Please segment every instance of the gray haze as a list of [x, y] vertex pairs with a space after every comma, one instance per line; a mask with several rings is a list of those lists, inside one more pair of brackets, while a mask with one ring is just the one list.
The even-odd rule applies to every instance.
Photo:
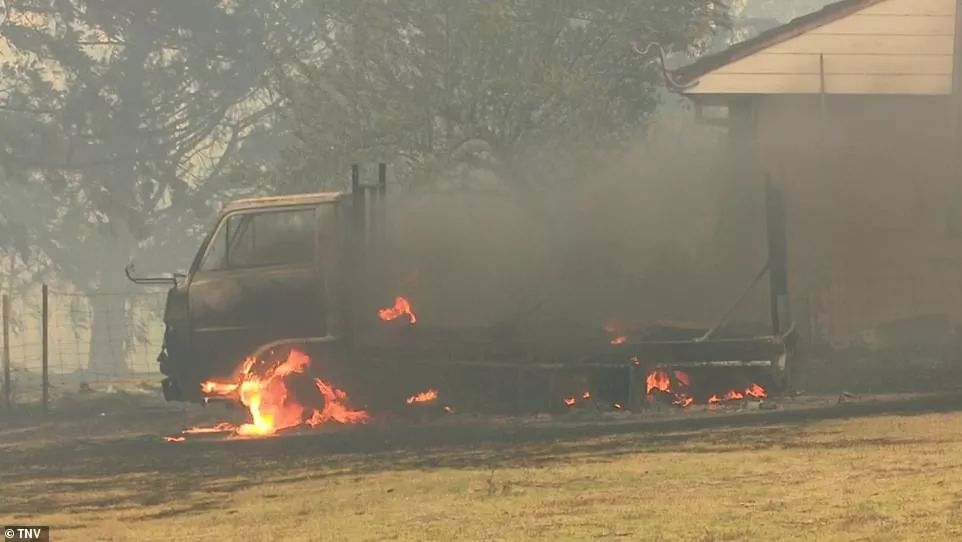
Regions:
[[[822, 6], [825, 2], [733, 1], [731, 11], [710, 0], [579, 1], [560, 3], [553, 0], [384, 3], [372, 0], [289, 0], [267, 4], [256, 0], [172, 5], [155, 1], [9, 0], [0, 23], [3, 85], [0, 99], [0, 282], [18, 300], [30, 298], [42, 281], [65, 293], [127, 292], [123, 266], [134, 259], [142, 272], [184, 271], [222, 204], [238, 196], [344, 189], [351, 163], [389, 162], [397, 277], [421, 277], [397, 286], [413, 290], [429, 315], [444, 300], [443, 320], [500, 320], [536, 304], [547, 318], [568, 319], [597, 327], [610, 320], [643, 323], [659, 320], [711, 322], [762, 264], [757, 215], [735, 236], [754, 247], [737, 256], [718, 248], [731, 206], [724, 193], [726, 140], [722, 131], [694, 123], [688, 102], [667, 92], [657, 61], [637, 53], [637, 46], [655, 42], [690, 59]], [[106, 313], [122, 318], [133, 304], [97, 302], [90, 310], [93, 338]], [[753, 322], [764, 318], [764, 302], [758, 301], [742, 317]], [[451, 307], [480, 305], [457, 316]]]

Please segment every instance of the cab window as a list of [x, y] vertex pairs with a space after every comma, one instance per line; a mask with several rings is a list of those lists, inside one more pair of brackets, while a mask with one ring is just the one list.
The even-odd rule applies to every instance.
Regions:
[[207, 253], [200, 269], [204, 271], [245, 268], [274, 265], [310, 263], [314, 260], [316, 232], [316, 222], [314, 209], [289, 210], [228, 215], [209, 245]]

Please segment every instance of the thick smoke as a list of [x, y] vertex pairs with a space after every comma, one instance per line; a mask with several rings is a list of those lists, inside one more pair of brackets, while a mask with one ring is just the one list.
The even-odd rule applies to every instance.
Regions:
[[[553, 183], [546, 179], [504, 180], [500, 189], [474, 193], [469, 190], [391, 197], [388, 210], [391, 245], [389, 287], [412, 298], [425, 325], [470, 326], [509, 324], [540, 327], [560, 333], [602, 329], [606, 324], [627, 331], [665, 324], [688, 326], [710, 326], [745, 287], [763, 262], [740, 262], [729, 275], [719, 273], [719, 251], [714, 248], [719, 217], [725, 155], [719, 134], [680, 119], [657, 124], [643, 141], [616, 152], [597, 153], [570, 166], [571, 183]], [[756, 321], [763, 315], [750, 304], [735, 320]], [[558, 150], [556, 166], [565, 160], [565, 150]]]

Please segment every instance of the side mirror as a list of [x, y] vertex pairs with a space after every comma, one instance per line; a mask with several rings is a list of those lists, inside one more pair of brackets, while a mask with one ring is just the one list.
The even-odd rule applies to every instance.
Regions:
[[163, 285], [170, 284], [173, 288], [177, 286], [179, 280], [186, 278], [186, 275], [182, 273], [173, 273], [168, 276], [135, 276], [136, 271], [134, 263], [132, 262], [125, 267], [125, 273], [128, 279], [132, 282], [139, 285]]

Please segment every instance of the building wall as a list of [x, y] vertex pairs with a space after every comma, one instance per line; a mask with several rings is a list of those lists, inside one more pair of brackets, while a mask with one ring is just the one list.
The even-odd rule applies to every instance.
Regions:
[[754, 164], [753, 178], [767, 173], [784, 186], [789, 207], [790, 279], [796, 317], [822, 339], [839, 344], [857, 340], [863, 331], [890, 320], [934, 313], [947, 314], [962, 324], [962, 225], [960, 221], [960, 188], [948, 97], [831, 96], [822, 101], [816, 96], [766, 96], [754, 98], [753, 117], [754, 135], [737, 159], [743, 169], [746, 154]]
[[951, 93], [952, 83], [956, 0], [885, 0], [848, 16], [821, 26], [715, 70], [699, 78], [699, 84], [688, 92], [692, 94], [773, 94], [814, 93], [845, 94], [899, 94], [930, 95]]

